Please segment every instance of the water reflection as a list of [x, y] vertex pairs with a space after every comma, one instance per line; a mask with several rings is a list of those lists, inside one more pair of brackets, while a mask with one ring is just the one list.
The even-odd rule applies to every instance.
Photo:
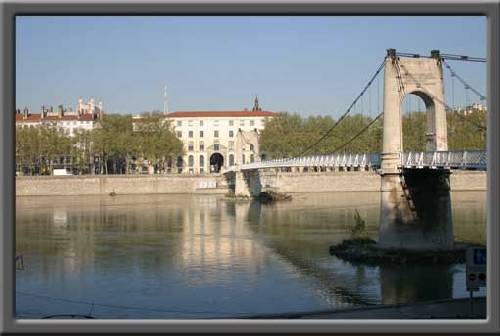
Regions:
[[[463, 268], [419, 265], [414, 267], [371, 267], [346, 263], [329, 255], [328, 246], [349, 237], [355, 208], [367, 222], [367, 236], [377, 237], [379, 193], [333, 193], [329, 194], [299, 194], [290, 202], [266, 205], [255, 202], [232, 202], [215, 195], [165, 195], [98, 197], [17, 197], [16, 249], [18, 253], [24, 253], [27, 271], [17, 272], [16, 284], [19, 291], [116, 305], [149, 308], [143, 309], [100, 308], [93, 311], [99, 318], [163, 318], [224, 317], [231, 313], [254, 314], [300, 311], [370, 304], [412, 302], [466, 295], [464, 285], [455, 279], [463, 275]], [[456, 239], [483, 242], [485, 235], [485, 193], [453, 193], [452, 197]], [[89, 305], [72, 303], [18, 294], [17, 309], [20, 316], [38, 317], [42, 314], [77, 312], [88, 313]]]
[[400, 304], [452, 298], [453, 282], [453, 265], [420, 265], [416, 267], [413, 265], [385, 265], [380, 267], [381, 298], [383, 304]]

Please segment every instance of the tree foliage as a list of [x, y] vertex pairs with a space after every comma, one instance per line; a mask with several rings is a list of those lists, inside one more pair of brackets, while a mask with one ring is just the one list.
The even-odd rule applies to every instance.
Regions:
[[[175, 137], [169, 122], [159, 115], [146, 116], [134, 122], [130, 115], [106, 115], [94, 130], [90, 131], [80, 130], [75, 133], [74, 137], [70, 137], [53, 127], [49, 126], [30, 128], [18, 128], [16, 132], [16, 162], [27, 174], [50, 174], [50, 170], [53, 168], [54, 160], [59, 162], [63, 156], [65, 161], [70, 161], [69, 166], [80, 173], [127, 173], [134, 162], [147, 160], [154, 165], [165, 164], [166, 160], [182, 154], [183, 148], [182, 142]], [[51, 167], [46, 169], [47, 161]]]
[[[298, 115], [284, 112], [279, 114], [267, 122], [260, 139], [262, 152], [270, 159], [275, 158], [291, 157], [301, 155], [306, 148], [317, 141], [335, 124], [336, 120], [328, 116], [317, 116], [304, 118]], [[383, 120], [379, 119], [350, 143], [346, 144], [374, 120], [370, 117], [364, 116], [360, 114], [348, 115], [348, 116], [338, 124], [326, 138], [305, 154], [308, 155], [323, 154], [336, 152], [357, 153], [382, 152], [383, 126]], [[448, 137], [448, 144], [449, 150], [461, 150], [486, 149], [486, 132], [480, 129], [478, 125], [486, 126], [486, 111], [474, 110], [465, 115], [454, 112], [447, 113]], [[427, 116], [426, 112], [411, 112], [403, 115], [402, 121], [403, 137], [403, 151], [426, 151]]]
[[[265, 127], [261, 134], [261, 148], [268, 158], [292, 157], [297, 156], [304, 152], [309, 146], [315, 142], [331, 128], [335, 125], [335, 120], [328, 116], [311, 116], [307, 118], [302, 118], [298, 114], [280, 113], [277, 116], [267, 122]], [[306, 155], [331, 153], [335, 151], [348, 152], [376, 152], [381, 150], [382, 131], [380, 119], [378, 120], [352, 143], [345, 146], [341, 146], [345, 143], [370, 123], [373, 119], [357, 114], [359, 115], [348, 116], [336, 126], [330, 134], [322, 141], [308, 151]]]

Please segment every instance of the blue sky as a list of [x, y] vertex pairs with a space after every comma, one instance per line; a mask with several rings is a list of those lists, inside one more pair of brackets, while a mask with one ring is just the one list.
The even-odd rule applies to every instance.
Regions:
[[[433, 49], [439, 49], [444, 53], [486, 57], [486, 19], [481, 17], [18, 17], [16, 21], [16, 94], [18, 107], [27, 106], [37, 112], [41, 105], [75, 105], [78, 97], [103, 99], [107, 113], [137, 113], [148, 110], [163, 109], [163, 85], [168, 84], [169, 110], [225, 110], [251, 108], [255, 94], [259, 95], [261, 105], [265, 110], [298, 112], [303, 115], [317, 114], [339, 116], [359, 92], [382, 60], [388, 48], [395, 48], [400, 51], [427, 54]], [[453, 62], [454, 68], [476, 88], [485, 93], [486, 67], [483, 63]], [[455, 101], [464, 100], [465, 91], [455, 90]]]

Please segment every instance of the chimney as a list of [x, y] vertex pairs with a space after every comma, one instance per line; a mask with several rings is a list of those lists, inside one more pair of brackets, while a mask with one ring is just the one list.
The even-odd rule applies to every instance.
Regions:
[[42, 105], [41, 108], [41, 112], [40, 116], [41, 114], [41, 119], [45, 118], [46, 116], [46, 109], [44, 105]]
[[83, 105], [83, 101], [82, 97], [79, 97], [78, 100], [77, 111], [78, 115], [81, 115], [82, 113], [83, 106], [81, 105]]
[[59, 118], [62, 118], [64, 115], [64, 110], [63, 105], [58, 105], [58, 114]]

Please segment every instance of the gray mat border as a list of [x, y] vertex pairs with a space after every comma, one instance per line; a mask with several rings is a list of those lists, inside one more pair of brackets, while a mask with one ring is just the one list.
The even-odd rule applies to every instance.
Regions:
[[80, 321], [17, 320], [13, 319], [14, 285], [14, 245], [15, 201], [14, 124], [15, 94], [14, 62], [15, 58], [14, 41], [15, 15], [164, 15], [172, 14], [205, 15], [352, 15], [486, 15], [488, 19], [488, 111], [499, 111], [499, 67], [497, 54], [499, 39], [499, 1], [410, 1], [406, 2], [362, 1], [345, 2], [319, 1], [309, 3], [288, 1], [270, 2], [257, 1], [251, 2], [229, 2], [187, 1], [183, 3], [163, 2], [71, 2], [67, 0], [58, 2], [4, 2], [0, 4], [0, 34], [2, 49], [0, 56], [1, 72], [0, 102], [3, 108], [0, 118], [2, 134], [0, 145], [2, 162], [0, 166], [1, 190], [0, 197], [2, 208], [0, 263], [0, 300], [1, 304], [0, 329], [1, 333], [67, 333], [116, 332], [120, 333], [213, 332], [245, 333], [270, 332], [302, 333], [306, 332], [373, 333], [407, 333], [444, 332], [457, 334], [462, 333], [494, 333], [500, 331], [500, 320], [498, 283], [490, 279], [498, 280], [499, 257], [498, 204], [499, 122], [498, 113], [489, 113], [488, 150], [489, 159], [488, 176], [488, 304], [488, 317], [487, 321], [467, 320], [367, 320], [303, 321], [273, 320], [269, 321], [211, 320], [116, 320]]

